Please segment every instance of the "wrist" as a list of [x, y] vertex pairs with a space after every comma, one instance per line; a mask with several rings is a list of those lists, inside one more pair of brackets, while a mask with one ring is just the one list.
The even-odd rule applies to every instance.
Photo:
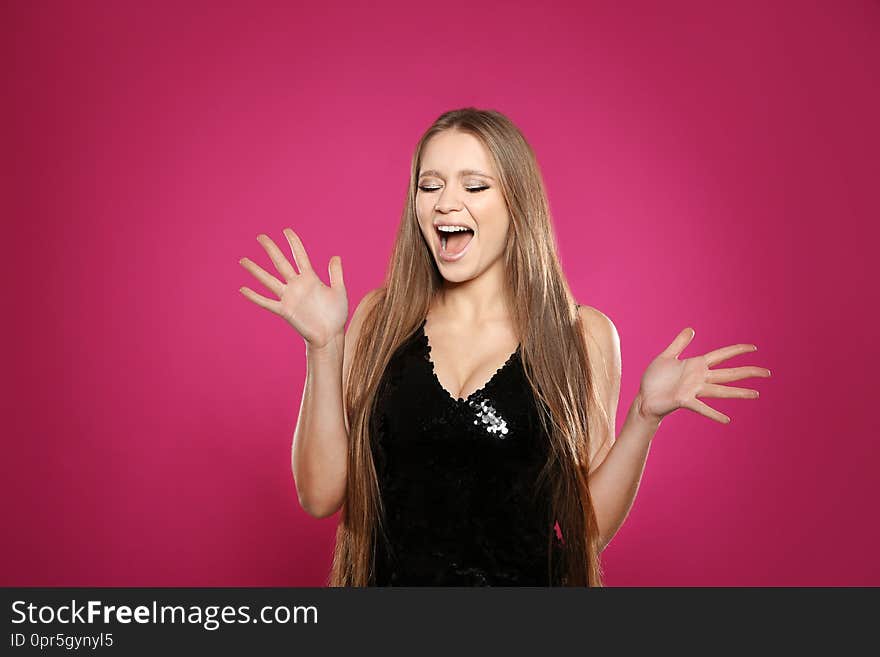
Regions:
[[633, 403], [634, 414], [641, 421], [656, 428], [659, 426], [663, 418], [647, 411], [644, 407], [644, 397], [642, 391], [640, 390]]
[[306, 340], [306, 353], [307, 357], [327, 358], [337, 357], [342, 354], [344, 343], [344, 334], [340, 333], [335, 335], [326, 343], [322, 345], [316, 345]]

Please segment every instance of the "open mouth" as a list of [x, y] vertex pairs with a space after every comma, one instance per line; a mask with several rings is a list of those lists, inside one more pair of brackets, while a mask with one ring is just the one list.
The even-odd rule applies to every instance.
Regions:
[[459, 228], [452, 232], [441, 230], [440, 227], [435, 227], [438, 236], [440, 247], [440, 253], [443, 258], [449, 260], [453, 260], [463, 255], [474, 236], [474, 231], [468, 228]]

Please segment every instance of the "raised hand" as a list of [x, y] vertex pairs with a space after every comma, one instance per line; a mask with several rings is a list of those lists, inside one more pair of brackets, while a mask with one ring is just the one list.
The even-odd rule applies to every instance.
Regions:
[[772, 374], [766, 368], [751, 366], [712, 370], [708, 368], [739, 354], [754, 351], [758, 348], [752, 344], [740, 344], [723, 347], [704, 354], [683, 360], [677, 358], [695, 336], [692, 328], [685, 328], [675, 339], [648, 367], [642, 377], [640, 395], [640, 412], [644, 417], [657, 420], [679, 408], [687, 408], [726, 425], [730, 418], [697, 399], [697, 397], [740, 398], [754, 399], [759, 396], [758, 391], [746, 388], [727, 386], [719, 384], [751, 377], [768, 377]]
[[239, 288], [242, 294], [256, 304], [284, 318], [312, 347], [321, 349], [343, 333], [348, 316], [348, 305], [340, 256], [333, 256], [329, 263], [330, 286], [325, 285], [315, 273], [300, 239], [291, 228], [285, 228], [283, 232], [289, 243], [298, 273], [273, 241], [264, 234], [257, 235], [257, 240], [266, 251], [284, 282], [278, 279], [247, 258], [243, 258], [239, 261], [256, 279], [277, 296], [278, 300], [263, 297], [246, 287]]

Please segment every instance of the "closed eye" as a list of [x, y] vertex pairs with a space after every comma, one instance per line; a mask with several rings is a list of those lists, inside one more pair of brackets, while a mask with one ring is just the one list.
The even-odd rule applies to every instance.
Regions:
[[[475, 193], [483, 191], [490, 188], [489, 186], [481, 186], [477, 187], [465, 187], [466, 191], [471, 193]], [[432, 192], [438, 190], [440, 186], [427, 186], [421, 185], [417, 188], [425, 192]]]

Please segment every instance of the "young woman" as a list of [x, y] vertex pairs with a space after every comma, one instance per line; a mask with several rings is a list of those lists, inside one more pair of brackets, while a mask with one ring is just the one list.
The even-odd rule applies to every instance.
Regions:
[[340, 257], [330, 258], [328, 287], [318, 278], [295, 231], [284, 229], [299, 274], [269, 237], [258, 235], [284, 282], [245, 258], [240, 263], [279, 298], [273, 300], [241, 287], [246, 298], [287, 320], [305, 340], [308, 371], [292, 448], [292, 467], [300, 503], [313, 517], [324, 518], [342, 509], [329, 585], [334, 586], [403, 585], [602, 586], [599, 555], [621, 525], [634, 500], [653, 436], [665, 415], [684, 407], [724, 424], [730, 419], [696, 397], [758, 398], [757, 390], [720, 385], [745, 378], [770, 376], [769, 370], [757, 366], [710, 370], [712, 366], [757, 347], [740, 343], [681, 361], [678, 357], [695, 335], [686, 327], [648, 367], [618, 437], [615, 426], [621, 371], [620, 345], [614, 323], [598, 309], [575, 303], [557, 256], [548, 203], [535, 155], [520, 131], [500, 112], [464, 108], [441, 115], [420, 139], [413, 155], [408, 195], [384, 285], [368, 293], [354, 311], [347, 333], [348, 306]]

